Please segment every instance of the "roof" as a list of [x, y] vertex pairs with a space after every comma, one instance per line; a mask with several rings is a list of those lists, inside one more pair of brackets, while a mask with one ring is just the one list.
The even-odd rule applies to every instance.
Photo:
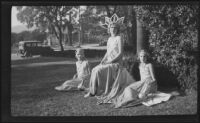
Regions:
[[36, 43], [43, 43], [40, 41], [20, 41], [19, 43], [31, 42]]

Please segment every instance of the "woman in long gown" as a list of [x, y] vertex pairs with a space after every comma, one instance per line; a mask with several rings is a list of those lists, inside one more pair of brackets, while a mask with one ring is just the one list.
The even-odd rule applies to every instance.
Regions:
[[[116, 23], [110, 23], [108, 29], [111, 35], [108, 40], [107, 45], [107, 51], [105, 55], [100, 64], [95, 67], [92, 69], [90, 81], [89, 86], [89, 92], [83, 97], [96, 96], [98, 100], [100, 100], [104, 102], [109, 102], [109, 100], [113, 98], [117, 95], [121, 93], [126, 86], [135, 81], [125, 68], [122, 67], [123, 46], [123, 43], [119, 34], [120, 25]], [[115, 17], [116, 15], [112, 16]], [[112, 19], [113, 18], [109, 19], [112, 20]]]

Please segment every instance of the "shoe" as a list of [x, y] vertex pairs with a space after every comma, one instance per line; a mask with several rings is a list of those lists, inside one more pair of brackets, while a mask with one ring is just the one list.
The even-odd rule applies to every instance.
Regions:
[[55, 87], [55, 90], [60, 91], [64, 90], [63, 89], [63, 87], [62, 86], [59, 86]]
[[99, 105], [103, 104], [103, 101], [97, 101], [97, 103], [95, 104]]
[[89, 92], [89, 88], [84, 88], [85, 91]]
[[175, 91], [171, 92], [171, 95], [174, 96], [179, 96], [181, 94], [179, 92]]
[[87, 89], [83, 86], [78, 86], [78, 90], [83, 91]]
[[92, 95], [90, 93], [86, 93], [88, 94], [84, 95], [84, 98], [90, 97]]
[[82, 88], [78, 88], [79, 91], [84, 91], [86, 89]]
[[115, 105], [114, 108], [117, 109], [122, 107], [122, 105]]

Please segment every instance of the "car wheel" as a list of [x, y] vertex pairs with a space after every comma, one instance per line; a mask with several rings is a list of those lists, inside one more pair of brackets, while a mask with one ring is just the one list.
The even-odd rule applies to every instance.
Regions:
[[29, 56], [32, 57], [32, 53], [29, 53]]
[[29, 54], [26, 50], [24, 53], [25, 58], [26, 57], [30, 56], [29, 55]]

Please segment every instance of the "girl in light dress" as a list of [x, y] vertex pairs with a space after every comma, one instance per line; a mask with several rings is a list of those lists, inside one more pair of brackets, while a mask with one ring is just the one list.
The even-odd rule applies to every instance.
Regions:
[[147, 106], [149, 106], [160, 103], [160, 102], [170, 100], [168, 99], [172, 96], [170, 94], [162, 93], [157, 91], [157, 83], [155, 77], [153, 66], [148, 60], [149, 59], [149, 55], [145, 50], [141, 50], [139, 54], [139, 58], [140, 62], [139, 67], [141, 80], [136, 82], [134, 82], [125, 88], [122, 94], [112, 100], [113, 105], [114, 103], [115, 108], [120, 108], [118, 107], [124, 106], [130, 102], [133, 101], [141, 100], [141, 103]]
[[55, 90], [62, 91], [79, 90], [84, 90], [88, 89], [84, 86], [88, 85], [89, 80], [90, 78], [90, 74], [91, 72], [89, 63], [86, 59], [84, 55], [84, 50], [82, 49], [77, 49], [76, 52], [75, 57], [76, 55], [77, 60], [76, 65], [76, 69], [77, 73], [73, 76], [73, 79], [65, 81], [62, 85], [55, 87]]

